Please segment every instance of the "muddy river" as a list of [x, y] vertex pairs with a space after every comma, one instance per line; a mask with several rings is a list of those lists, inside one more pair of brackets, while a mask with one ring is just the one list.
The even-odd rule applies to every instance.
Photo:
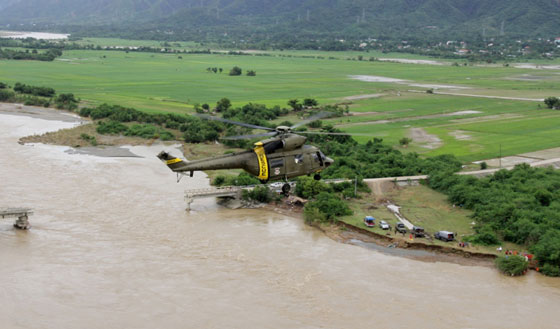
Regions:
[[176, 183], [176, 178], [155, 156], [163, 147], [130, 147], [131, 152], [143, 157], [110, 158], [67, 153], [65, 147], [17, 144], [18, 137], [76, 125], [71, 120], [55, 121], [0, 113], [0, 206], [28, 206], [35, 210], [30, 231], [15, 231], [12, 218], [0, 220], [0, 325], [2, 329], [25, 328], [357, 328], [559, 328], [560, 281], [533, 273], [521, 278], [504, 277], [492, 268], [437, 262], [425, 262], [389, 255], [361, 246], [337, 243], [296, 219], [263, 210], [229, 210], [218, 206], [213, 199], [194, 201], [190, 214], [185, 211], [184, 189], [209, 186], [203, 174]]

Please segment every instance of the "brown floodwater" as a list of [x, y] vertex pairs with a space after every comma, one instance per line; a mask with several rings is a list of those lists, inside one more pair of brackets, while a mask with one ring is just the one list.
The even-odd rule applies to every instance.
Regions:
[[43, 145], [19, 145], [17, 141], [20, 136], [72, 126], [71, 122], [50, 121], [29, 117], [0, 114], [0, 206], [25, 206], [34, 208], [31, 231], [18, 231], [12, 228], [13, 219], [0, 220], [0, 328], [294, 328], [559, 328], [560, 317], [555, 313], [560, 305], [560, 281], [533, 273], [521, 278], [505, 277], [492, 268], [437, 262], [425, 262], [386, 254], [359, 246], [337, 243], [297, 219], [263, 210], [231, 210], [219, 207], [213, 199], [197, 200], [192, 204], [193, 211], [185, 212], [184, 189], [209, 186], [206, 177], [199, 173], [192, 179], [186, 177], [178, 184], [175, 177], [155, 156], [163, 146], [131, 147], [132, 152], [143, 157], [112, 158], [66, 153], [67, 148]]

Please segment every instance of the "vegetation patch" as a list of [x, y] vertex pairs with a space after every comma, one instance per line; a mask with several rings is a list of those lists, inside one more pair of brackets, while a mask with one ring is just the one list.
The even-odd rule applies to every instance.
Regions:
[[525, 257], [520, 256], [516, 255], [504, 255], [496, 258], [495, 263], [496, 267], [502, 272], [507, 275], [515, 276], [519, 276], [525, 274], [528, 268], [529, 264]]

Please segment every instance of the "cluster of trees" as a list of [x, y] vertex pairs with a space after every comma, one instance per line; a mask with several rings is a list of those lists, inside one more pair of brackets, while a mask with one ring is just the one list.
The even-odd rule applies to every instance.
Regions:
[[[127, 108], [116, 105], [103, 104], [94, 108], [82, 108], [79, 112], [80, 116], [89, 117], [95, 120], [107, 119], [98, 123], [97, 131], [101, 134], [122, 134], [128, 136], [138, 136], [143, 138], [169, 140], [175, 139], [175, 135], [163, 128], [179, 130], [185, 134], [183, 136], [187, 142], [199, 142], [205, 140], [207, 134], [215, 132], [214, 137], [218, 137], [215, 129], [205, 129], [196, 123], [203, 124], [202, 119], [173, 114], [151, 114], [139, 111], [132, 108]], [[122, 123], [136, 122], [138, 124], [128, 125]], [[194, 126], [199, 128], [190, 133]], [[208, 122], [209, 126], [214, 122]]]
[[475, 227], [477, 234], [472, 238], [474, 242], [491, 245], [499, 243], [500, 239], [527, 246], [540, 262], [544, 273], [550, 275], [560, 276], [560, 172], [552, 169], [532, 168], [527, 164], [517, 165], [512, 171], [502, 170], [489, 177], [479, 179], [469, 176], [451, 175], [449, 171], [433, 172], [430, 176], [429, 183], [431, 187], [448, 195], [450, 202], [474, 211], [473, 215], [477, 223]]
[[209, 67], [205, 70], [208, 72], [219, 73], [217, 72], [222, 73], [223, 69], [224, 68], [210, 67]]
[[556, 97], [549, 97], [545, 99], [544, 102], [547, 107], [551, 109], [555, 109], [559, 110], [560, 108], [560, 99]]
[[56, 93], [54, 89], [49, 87], [45, 87], [33, 86], [24, 84], [17, 82], [14, 86], [14, 91], [19, 93], [28, 94], [36, 96], [49, 97], [53, 97]]
[[23, 60], [53, 61], [56, 58], [62, 56], [62, 51], [59, 49], [50, 49], [43, 52], [39, 52], [35, 49], [29, 51], [28, 49], [24, 50], [6, 49], [8, 48], [0, 49], [0, 59]]
[[59, 109], [74, 110], [78, 107], [79, 100], [76, 99], [73, 94], [69, 93], [56, 96], [55, 89], [48, 87], [40, 87], [27, 85], [17, 82], [12, 91], [8, 89], [8, 85], [6, 83], [0, 82], [0, 101], [4, 102], [23, 103], [24, 105], [50, 107], [54, 103], [55, 107]]
[[[358, 176], [364, 178], [407, 176], [421, 175], [439, 171], [454, 172], [461, 169], [461, 162], [452, 155], [444, 155], [428, 158], [422, 158], [416, 153], [403, 153], [384, 143], [382, 138], [375, 138], [364, 144], [359, 144], [352, 137], [345, 135], [308, 135], [308, 140], [319, 146], [324, 153], [334, 158], [335, 162], [322, 173], [322, 177], [333, 178], [354, 178]], [[321, 129], [325, 132], [342, 132], [327, 125]]]
[[297, 99], [291, 99], [286, 103], [295, 111], [300, 111], [304, 109], [305, 108], [313, 108], [317, 107], [319, 103], [316, 99], [312, 98], [305, 98], [302, 103]]
[[[324, 182], [316, 180], [310, 177], [303, 176], [298, 178], [295, 193], [299, 196], [309, 200], [304, 209], [304, 218], [307, 223], [319, 222], [317, 223], [334, 222], [339, 217], [353, 214], [347, 203], [342, 200], [356, 197], [354, 183], [347, 182], [335, 184], [328, 184]], [[360, 180], [358, 185], [361, 192], [366, 192], [370, 189]]]

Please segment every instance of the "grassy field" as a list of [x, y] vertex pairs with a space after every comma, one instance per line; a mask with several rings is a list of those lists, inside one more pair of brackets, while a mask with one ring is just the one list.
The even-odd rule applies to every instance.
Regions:
[[[473, 220], [470, 216], [473, 212], [458, 207], [454, 207], [448, 202], [446, 196], [422, 185], [396, 189], [383, 196], [401, 207], [400, 211], [402, 215], [415, 225], [422, 227], [433, 236], [435, 232], [442, 230], [452, 231], [458, 233], [458, 241], [475, 233], [472, 224]], [[379, 220], [383, 220], [389, 223], [393, 229], [398, 220], [383, 204], [378, 203], [373, 196], [364, 196], [366, 197], [350, 202], [355, 215], [343, 217], [341, 220], [352, 225], [370, 230], [377, 233], [402, 238], [400, 233], [395, 234], [393, 230], [385, 231], [378, 227]], [[470, 250], [497, 254], [496, 247], [474, 246]], [[375, 228], [367, 228], [363, 223], [363, 218], [368, 215], [377, 219]], [[455, 247], [458, 243], [446, 242], [434, 239], [430, 242], [426, 239], [416, 239], [424, 242]], [[505, 249], [523, 251], [522, 247], [509, 243], [505, 243], [501, 245]], [[408, 233], [403, 239], [409, 239]]]
[[[213, 104], [222, 97], [230, 98], [235, 106], [250, 102], [284, 106], [289, 99], [317, 98], [321, 104], [335, 103], [348, 105], [353, 116], [334, 119], [329, 122], [346, 131], [371, 135], [356, 137], [362, 143], [377, 135], [395, 146], [402, 137], [412, 136], [411, 128], [421, 128], [425, 140], [417, 139], [403, 151], [416, 151], [429, 156], [451, 152], [466, 162], [499, 156], [500, 144], [503, 156], [560, 146], [560, 112], [539, 108], [542, 102], [432, 94], [424, 92], [436, 85], [447, 85], [437, 91], [490, 96], [527, 98], [537, 100], [549, 96], [560, 96], [560, 72], [498, 66], [466, 66], [403, 64], [390, 62], [349, 60], [362, 55], [366, 59], [376, 57], [426, 59], [419, 56], [357, 52], [281, 51], [269, 52], [269, 56], [237, 56], [222, 54], [173, 54], [78, 50], [64, 52], [64, 56], [52, 62], [24, 61], [0, 61], [0, 81], [12, 84], [16, 82], [53, 87], [60, 93], [72, 92], [87, 104], [113, 103], [152, 112], [192, 113], [195, 102]], [[111, 39], [83, 39], [81, 43], [108, 46], [161, 46], [161, 42]], [[367, 82], [348, 78], [352, 75], [364, 75], [406, 80], [399, 82]], [[227, 72], [236, 64], [245, 70], [256, 70], [257, 76], [228, 76]], [[170, 44], [178, 49], [201, 49], [201, 45], [183, 42]], [[221, 74], [208, 73], [207, 67], [224, 68]], [[354, 96], [377, 94], [359, 100]]]

